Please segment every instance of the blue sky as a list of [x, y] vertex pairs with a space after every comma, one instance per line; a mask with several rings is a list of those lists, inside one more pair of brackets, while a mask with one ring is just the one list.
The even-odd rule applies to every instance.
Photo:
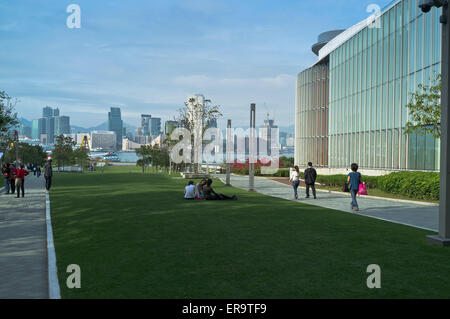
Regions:
[[[106, 120], [109, 107], [120, 106], [126, 122], [137, 126], [141, 112], [171, 120], [181, 106], [189, 93], [202, 93], [220, 106], [224, 117], [220, 124], [230, 117], [236, 126], [248, 125], [249, 103], [257, 103], [257, 125], [269, 110], [277, 124], [284, 126], [294, 124], [295, 75], [317, 59], [310, 49], [320, 32], [348, 27], [367, 17], [366, 7], [370, 4], [386, 5], [389, 0], [225, 0], [70, 0], [0, 0], [0, 89], [21, 100], [17, 107], [18, 115], [30, 119], [40, 117], [42, 108], [47, 105], [60, 108], [62, 114], [71, 116], [71, 124], [85, 127], [96, 125]], [[81, 7], [81, 29], [70, 29], [66, 27], [67, 6], [74, 3]]]

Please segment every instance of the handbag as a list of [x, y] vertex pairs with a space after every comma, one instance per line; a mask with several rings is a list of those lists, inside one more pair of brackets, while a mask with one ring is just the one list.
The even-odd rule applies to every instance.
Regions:
[[349, 186], [349, 182], [345, 182], [345, 184], [343, 186], [342, 191], [345, 192], [350, 192]]
[[21, 187], [22, 185], [22, 179], [20, 178], [16, 178], [15, 181], [15, 186], [17, 187]]
[[360, 184], [359, 185], [358, 195], [368, 195], [366, 186], [365, 182]]

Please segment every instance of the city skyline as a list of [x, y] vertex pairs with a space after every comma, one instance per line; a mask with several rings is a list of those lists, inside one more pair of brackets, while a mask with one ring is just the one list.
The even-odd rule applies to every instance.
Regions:
[[[247, 125], [249, 103], [257, 103], [257, 121], [262, 122], [268, 110], [280, 126], [292, 125], [294, 121], [291, 115], [294, 110], [295, 78], [297, 71], [317, 61], [308, 46], [322, 30], [349, 27], [352, 23], [368, 16], [366, 9], [369, 4], [385, 5], [390, 1], [350, 1], [342, 2], [325, 1], [329, 9], [320, 13], [321, 18], [318, 22], [314, 14], [319, 6], [313, 1], [295, 1], [244, 3], [234, 2], [203, 1], [168, 1], [164, 3], [139, 3], [139, 7], [118, 1], [111, 1], [102, 5], [85, 1], [78, 1], [82, 14], [81, 30], [68, 29], [65, 24], [67, 16], [65, 5], [52, 0], [40, 3], [28, 1], [0, 5], [0, 34], [10, 50], [1, 54], [0, 87], [21, 100], [16, 109], [26, 119], [38, 118], [40, 107], [47, 105], [58, 105], [71, 117], [73, 125], [87, 127], [103, 122], [110, 106], [122, 107], [124, 122], [138, 123], [140, 115], [147, 113], [157, 114], [164, 121], [171, 120], [188, 94], [201, 93], [212, 98], [213, 103], [221, 105], [224, 116], [217, 123], [222, 127], [227, 119], [232, 119], [236, 126]], [[194, 14], [202, 19], [188, 19]]]

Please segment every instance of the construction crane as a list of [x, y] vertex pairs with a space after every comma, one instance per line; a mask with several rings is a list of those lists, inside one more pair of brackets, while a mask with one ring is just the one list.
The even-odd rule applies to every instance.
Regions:
[[80, 149], [87, 148], [85, 149], [89, 149], [88, 139], [87, 135], [84, 135], [81, 143], [80, 144]]

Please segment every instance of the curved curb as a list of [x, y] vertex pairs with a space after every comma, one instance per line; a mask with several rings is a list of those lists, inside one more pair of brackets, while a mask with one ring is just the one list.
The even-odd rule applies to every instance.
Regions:
[[49, 194], [50, 193], [46, 192], [46, 218], [47, 240], [47, 244], [48, 266], [48, 273], [49, 295], [49, 299], [61, 299], [59, 282], [58, 281], [56, 261], [56, 257], [53, 238], [53, 234], [51, 222], [50, 207], [50, 201]]

